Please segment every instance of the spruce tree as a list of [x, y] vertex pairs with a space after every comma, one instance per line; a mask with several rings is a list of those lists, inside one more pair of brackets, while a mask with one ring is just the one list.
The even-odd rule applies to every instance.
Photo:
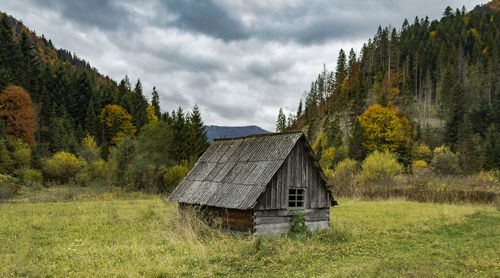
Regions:
[[348, 145], [348, 155], [350, 158], [361, 162], [366, 158], [367, 152], [363, 145], [364, 139], [364, 131], [358, 119], [356, 119], [353, 127], [352, 132], [349, 138]]
[[78, 76], [75, 82], [74, 89], [69, 100], [69, 113], [74, 120], [76, 125], [85, 123], [84, 121], [89, 103], [92, 96], [92, 90], [90, 82], [86, 72], [82, 71]]
[[188, 124], [183, 110], [180, 106], [177, 111], [173, 112], [173, 116], [172, 123], [174, 144], [172, 148], [173, 157], [178, 164], [183, 160], [189, 160], [189, 153], [188, 149], [191, 147], [188, 144], [188, 139], [189, 135], [188, 128]]
[[340, 123], [339, 119], [336, 115], [332, 121], [325, 121], [325, 125], [324, 127], [326, 138], [327, 138], [328, 146], [332, 146], [336, 148], [337, 149], [343, 145], [343, 133], [340, 127]]
[[160, 105], [159, 96], [158, 92], [157, 92], [155, 87], [153, 87], [152, 98], [151, 105], [153, 106], [155, 113], [159, 120], [160, 118], [161, 120], [161, 114]]
[[464, 91], [462, 85], [457, 84], [453, 87], [450, 98], [452, 103], [450, 112], [451, 116], [446, 125], [446, 132], [445, 136], [446, 140], [450, 145], [452, 150], [455, 151], [455, 145], [458, 138], [458, 134], [462, 124], [464, 115], [466, 111], [465, 106], [464, 98], [465, 96]]
[[302, 99], [300, 99], [298, 108], [297, 110], [296, 119], [298, 119], [302, 116], [303, 112], [303, 108]]
[[282, 108], [280, 108], [276, 124], [276, 132], [281, 133], [279, 132], [284, 132], [286, 129], [286, 117], [284, 113]]
[[142, 85], [138, 78], [132, 97], [132, 105], [131, 110], [132, 120], [138, 131], [147, 123], [147, 111], [148, 103], [146, 99], [143, 94]]
[[484, 150], [484, 169], [489, 170], [496, 169], [500, 169], [500, 134], [493, 123], [487, 130], [485, 135]]
[[463, 121], [458, 134], [458, 138], [456, 146], [457, 153], [459, 158], [459, 163], [464, 173], [469, 174], [477, 172], [481, 169], [483, 160], [482, 159], [482, 151], [480, 139], [479, 135], [473, 133], [472, 124], [470, 118], [468, 114], [466, 114]]
[[189, 155], [190, 161], [194, 161], [201, 156], [208, 147], [208, 140], [206, 132], [201, 116], [201, 114], [197, 105], [195, 105], [192, 112], [190, 113], [188, 121], [189, 124], [188, 137]]

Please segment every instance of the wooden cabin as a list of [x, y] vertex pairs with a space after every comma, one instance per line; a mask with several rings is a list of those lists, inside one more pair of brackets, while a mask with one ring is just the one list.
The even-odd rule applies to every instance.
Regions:
[[216, 139], [200, 158], [192, 169], [169, 197], [169, 201], [178, 202], [181, 207], [193, 205], [204, 207], [210, 214], [221, 218], [229, 230], [259, 234], [279, 234], [288, 232], [291, 226], [291, 220], [296, 211], [301, 211], [306, 219], [306, 224], [312, 231], [329, 228], [330, 214], [330, 206], [336, 204], [326, 183], [326, 179], [303, 132], [258, 135], [229, 139]]

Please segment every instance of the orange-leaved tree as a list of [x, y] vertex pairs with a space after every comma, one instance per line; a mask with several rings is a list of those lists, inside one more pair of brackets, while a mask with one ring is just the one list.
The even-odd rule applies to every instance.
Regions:
[[101, 110], [100, 121], [104, 125], [105, 135], [106, 139], [113, 145], [115, 145], [122, 140], [126, 136], [130, 136], [136, 133], [136, 127], [132, 123], [132, 116], [122, 107], [118, 105], [107, 105]]
[[0, 116], [3, 120], [5, 134], [21, 139], [32, 146], [35, 144], [34, 133], [37, 128], [36, 113], [32, 106], [32, 103], [30, 97], [22, 87], [16, 86], [7, 86], [0, 95]]
[[359, 117], [359, 121], [364, 131], [364, 140], [363, 144], [367, 151], [371, 152], [375, 150], [381, 151], [398, 152], [407, 147], [414, 137], [414, 133], [407, 117], [394, 108], [387, 108], [376, 104], [371, 106]]

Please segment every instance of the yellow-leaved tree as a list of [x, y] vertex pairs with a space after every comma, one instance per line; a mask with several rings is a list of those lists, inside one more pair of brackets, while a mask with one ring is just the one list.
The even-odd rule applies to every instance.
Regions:
[[132, 116], [122, 107], [118, 105], [107, 105], [101, 110], [100, 120], [103, 125], [105, 130], [105, 136], [108, 141], [111, 145], [115, 145], [122, 140], [125, 136], [129, 136], [134, 135], [136, 131], [136, 127], [132, 123]]
[[152, 105], [148, 105], [147, 109], [146, 110], [148, 123], [157, 123], [158, 121], [158, 116], [156, 114], [155, 109]]
[[389, 151], [394, 153], [399, 152], [410, 144], [414, 136], [414, 133], [410, 123], [406, 116], [402, 114], [394, 108], [383, 107], [377, 104], [371, 106], [359, 117], [359, 121], [364, 131], [364, 138], [363, 145], [369, 153], [370, 152], [377, 150], [381, 152]]

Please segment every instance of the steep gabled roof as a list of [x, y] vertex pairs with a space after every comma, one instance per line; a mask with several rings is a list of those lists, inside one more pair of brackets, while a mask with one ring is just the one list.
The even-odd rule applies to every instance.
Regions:
[[237, 209], [248, 209], [253, 207], [259, 197], [298, 141], [304, 136], [302, 132], [294, 132], [292, 133], [279, 133], [251, 136], [229, 139], [217, 139], [200, 158], [190, 172], [172, 193], [169, 197], [169, 201]]

